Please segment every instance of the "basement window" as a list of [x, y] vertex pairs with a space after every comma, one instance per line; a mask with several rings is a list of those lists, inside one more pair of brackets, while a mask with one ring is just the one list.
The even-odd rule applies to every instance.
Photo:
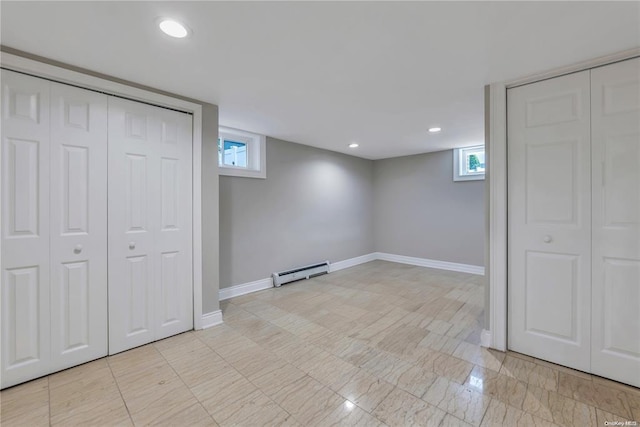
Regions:
[[454, 149], [453, 162], [453, 181], [482, 180], [485, 178], [485, 152], [484, 145], [480, 145], [474, 146]]
[[218, 158], [219, 172], [221, 175], [256, 178], [266, 178], [266, 139], [264, 136], [236, 129], [224, 127], [219, 127], [218, 150]]

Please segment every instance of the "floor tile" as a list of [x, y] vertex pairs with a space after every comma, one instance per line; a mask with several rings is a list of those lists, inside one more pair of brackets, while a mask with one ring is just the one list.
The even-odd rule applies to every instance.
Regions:
[[472, 390], [457, 383], [441, 377], [436, 380], [423, 397], [423, 400], [475, 426], [479, 426], [491, 400], [490, 397]]
[[502, 374], [513, 377], [528, 384], [540, 387], [550, 391], [556, 391], [558, 388], [558, 372], [554, 370], [523, 359], [507, 355], [504, 360], [499, 372]]
[[388, 425], [393, 426], [439, 426], [446, 414], [446, 412], [431, 405], [401, 390], [396, 389], [386, 396], [373, 412], [376, 417]]
[[9, 388], [2, 391], [0, 395], [0, 425], [5, 426], [48, 426], [50, 417], [49, 408], [49, 379], [46, 377]]
[[339, 427], [383, 427], [384, 425], [381, 421], [366, 412], [350, 401], [345, 401], [339, 407], [332, 411], [329, 415], [318, 422], [318, 426], [328, 427], [332, 426]]
[[439, 427], [470, 427], [471, 425], [450, 414], [446, 414]]
[[279, 394], [273, 396], [273, 399], [285, 410], [289, 413], [301, 424], [306, 426], [311, 425], [315, 425], [328, 416], [341, 405], [345, 402], [340, 396], [309, 376], [306, 376], [284, 387]]
[[331, 354], [327, 354], [324, 358], [315, 361], [311, 364], [306, 364], [300, 368], [305, 369], [309, 375], [334, 391], [338, 391], [348, 383], [360, 370], [351, 364]]
[[257, 390], [257, 387], [241, 375], [236, 370], [231, 370], [216, 380], [211, 380], [190, 389], [194, 395], [207, 411], [212, 415], [217, 409], [222, 408], [231, 404], [235, 401], [242, 400]]
[[393, 385], [370, 374], [364, 371], [360, 371], [341, 389], [339, 390], [339, 394], [348, 400], [354, 403], [366, 411], [369, 412], [373, 411], [382, 400], [394, 389]]
[[559, 385], [558, 390], [559, 394], [599, 408], [603, 410], [628, 419], [632, 418], [631, 410], [626, 393], [620, 389], [606, 386], [602, 384], [580, 378], [576, 376], [566, 374], [561, 372], [559, 375]]
[[452, 355], [469, 362], [497, 372], [500, 370], [503, 361], [505, 357], [505, 353], [471, 344], [462, 340]]
[[438, 352], [429, 352], [415, 364], [422, 368], [433, 372], [439, 376], [448, 378], [462, 385], [466, 380], [474, 365], [466, 361]]
[[295, 421], [291, 419], [291, 415], [285, 411], [258, 389], [252, 392], [222, 407], [216, 408], [212, 408], [212, 415], [214, 420], [221, 426], [265, 426], [296, 425]]
[[582, 402], [577, 401], [561, 395], [556, 392], [546, 390], [541, 388], [529, 384], [522, 407], [524, 411], [551, 422], [561, 425], [596, 425], [596, 409]]
[[168, 415], [161, 413], [150, 421], [149, 420], [145, 420], [138, 416], [133, 417], [136, 425], [147, 425], [151, 424], [155, 426], [178, 426], [201, 427], [215, 427], [218, 425], [214, 420], [199, 403], [195, 403], [180, 410], [174, 411]]
[[[491, 402], [483, 419], [481, 426], [493, 427], [494, 426], [507, 426], [538, 427], [552, 427], [557, 425], [537, 417], [499, 401], [494, 399]], [[574, 424], [562, 424], [565, 425], [584, 425], [577, 422]]]
[[273, 370], [266, 372], [262, 375], [257, 375], [251, 379], [251, 382], [269, 396], [275, 396], [280, 394], [284, 388], [301, 379], [306, 376], [306, 373], [291, 364], [285, 364]]
[[516, 379], [479, 366], [475, 366], [464, 385], [469, 388], [489, 396], [496, 400], [517, 408], [521, 408], [525, 398], [527, 390], [527, 384]]
[[102, 425], [133, 425], [126, 407], [122, 399], [119, 395], [114, 394], [110, 396], [105, 396], [95, 399], [91, 397], [71, 400], [56, 404], [52, 402], [51, 409], [51, 425], [71, 426]]

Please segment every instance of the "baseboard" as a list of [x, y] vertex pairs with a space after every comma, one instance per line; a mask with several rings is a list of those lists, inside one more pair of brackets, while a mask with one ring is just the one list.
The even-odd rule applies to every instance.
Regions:
[[202, 329], [204, 329], [221, 324], [223, 323], [222, 310], [218, 310], [213, 312], [202, 314]]
[[[457, 263], [419, 258], [376, 252], [340, 261], [334, 262], [330, 264], [330, 272], [334, 272], [361, 264], [376, 260], [381, 260], [433, 268], [475, 274], [480, 275], [484, 275], [484, 267]], [[220, 301], [266, 289], [273, 287], [272, 277], [270, 277], [250, 282], [220, 289], [219, 296]]]
[[357, 257], [351, 258], [346, 260], [334, 262], [330, 264], [330, 272], [333, 272], [352, 267], [361, 264], [376, 260], [376, 253], [372, 253], [364, 255]]
[[273, 282], [271, 277], [262, 279], [242, 284], [220, 289], [219, 294], [219, 299], [220, 301], [243, 295], [254, 292], [266, 289], [273, 287]]
[[484, 329], [483, 329], [481, 333], [480, 339], [482, 348], [483, 347], [490, 348], [492, 343], [492, 338], [491, 331]]
[[457, 263], [413, 257], [377, 252], [375, 259], [387, 261], [407, 264], [424, 267], [460, 272], [480, 275], [484, 275], [484, 267], [480, 266]]

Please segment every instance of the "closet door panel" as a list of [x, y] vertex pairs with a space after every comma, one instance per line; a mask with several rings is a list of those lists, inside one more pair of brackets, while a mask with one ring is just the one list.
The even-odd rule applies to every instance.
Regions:
[[590, 127], [590, 99], [589, 72], [585, 71], [508, 90], [508, 158], [509, 168], [508, 175], [509, 315], [509, 349], [585, 371], [590, 369], [591, 254]]
[[54, 369], [62, 369], [107, 355], [107, 115], [107, 95], [56, 83], [51, 83], [51, 305], [52, 357]]
[[191, 181], [192, 123], [190, 115], [157, 107], [114, 98], [109, 100], [109, 278], [110, 354], [188, 330], [193, 328], [192, 299], [192, 186]]
[[155, 304], [153, 299], [156, 294], [154, 272], [155, 256], [154, 231], [157, 227], [154, 202], [157, 196], [158, 161], [154, 146], [161, 137], [160, 129], [147, 105], [112, 97], [108, 99], [109, 159], [108, 209], [109, 237], [109, 353], [114, 354], [153, 341], [154, 335]]
[[160, 165], [159, 172], [158, 226], [156, 242], [158, 264], [156, 268], [159, 290], [156, 297], [157, 327], [157, 340], [193, 328], [192, 299], [192, 172], [192, 119], [190, 115], [168, 110], [159, 109], [158, 114], [161, 131], [161, 139], [157, 145]]
[[597, 374], [640, 387], [640, 59], [633, 59], [592, 70], [591, 80], [592, 85], [593, 225], [593, 266], [592, 371]]
[[50, 368], [49, 287], [49, 82], [2, 69], [1, 140], [2, 148], [2, 270], [1, 274], [2, 334], [1, 350], [2, 368], [2, 388], [48, 373]]

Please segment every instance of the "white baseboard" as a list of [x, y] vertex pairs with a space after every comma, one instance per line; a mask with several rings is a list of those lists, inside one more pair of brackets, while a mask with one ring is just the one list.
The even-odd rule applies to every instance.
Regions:
[[452, 271], [467, 273], [479, 275], [484, 275], [484, 267], [480, 266], [457, 263], [413, 257], [377, 252], [376, 255], [376, 259], [381, 260], [400, 263], [408, 264], [417, 266], [433, 268]]
[[219, 294], [219, 299], [220, 301], [243, 295], [254, 292], [266, 289], [273, 287], [273, 282], [271, 277], [262, 279], [242, 284], [220, 289]]
[[[484, 267], [457, 263], [419, 258], [376, 252], [340, 261], [334, 262], [330, 264], [330, 272], [334, 272], [361, 264], [376, 260], [381, 260], [400, 263], [446, 270], [480, 275], [484, 275]], [[219, 296], [220, 301], [266, 289], [273, 287], [272, 277], [220, 289]]]
[[372, 253], [364, 255], [357, 257], [351, 258], [346, 260], [334, 262], [330, 264], [330, 272], [338, 271], [344, 269], [349, 268], [361, 264], [376, 260], [376, 253]]
[[202, 314], [202, 329], [204, 329], [221, 324], [223, 323], [222, 310], [218, 310], [213, 312], [207, 313]]
[[484, 329], [483, 329], [481, 333], [480, 339], [482, 348], [483, 347], [490, 348], [492, 344], [492, 336], [491, 331]]

